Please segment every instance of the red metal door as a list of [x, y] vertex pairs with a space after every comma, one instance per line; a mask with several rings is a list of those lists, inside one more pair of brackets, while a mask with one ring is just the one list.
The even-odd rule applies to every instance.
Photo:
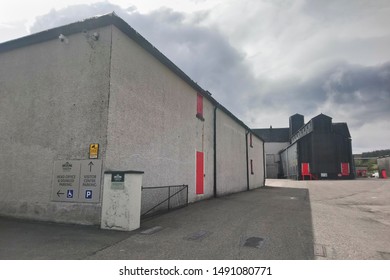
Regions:
[[344, 176], [349, 176], [350, 174], [350, 170], [349, 163], [341, 163], [341, 174]]
[[305, 176], [308, 176], [311, 181], [312, 179], [312, 174], [310, 172], [310, 164], [308, 163], [301, 163], [301, 170], [302, 180], [305, 180]]
[[198, 152], [197, 150], [196, 155], [196, 194], [204, 194], [204, 153], [202, 152]]
[[302, 163], [301, 166], [301, 172], [303, 176], [310, 175], [310, 167], [309, 163]]

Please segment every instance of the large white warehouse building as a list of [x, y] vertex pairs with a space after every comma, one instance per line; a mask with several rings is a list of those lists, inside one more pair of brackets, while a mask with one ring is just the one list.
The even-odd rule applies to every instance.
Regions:
[[[0, 215], [39, 220], [83, 224], [99, 224], [101, 217], [103, 182], [103, 173], [112, 170], [126, 171], [134, 170], [143, 172], [143, 187], [151, 187], [169, 185], [188, 185], [188, 198], [190, 202], [264, 186], [264, 142], [241, 121], [226, 109], [125, 22], [114, 13], [78, 22], [0, 44]], [[143, 208], [154, 203], [151, 199], [142, 200]]]

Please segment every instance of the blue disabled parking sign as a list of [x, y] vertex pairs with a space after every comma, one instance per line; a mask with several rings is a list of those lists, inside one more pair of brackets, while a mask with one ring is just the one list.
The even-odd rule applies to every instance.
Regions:
[[67, 190], [67, 198], [73, 198], [73, 190]]
[[86, 190], [85, 193], [85, 198], [88, 199], [92, 199], [92, 190]]

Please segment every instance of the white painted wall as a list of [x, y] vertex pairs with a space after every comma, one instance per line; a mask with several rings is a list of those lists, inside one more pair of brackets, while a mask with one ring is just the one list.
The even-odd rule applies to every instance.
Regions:
[[70, 35], [68, 43], [62, 43], [56, 39], [0, 53], [0, 211], [0, 215], [73, 223], [98, 223], [100, 218], [100, 204], [51, 202], [52, 176], [55, 159], [88, 159], [89, 143], [101, 143], [101, 157], [105, 154], [109, 78], [109, 57], [111, 37], [110, 27], [90, 31], [101, 33], [98, 42], [90, 42], [83, 33]]
[[[135, 170], [144, 171], [143, 187], [189, 184], [189, 202], [212, 196], [213, 192], [213, 105], [204, 98], [204, 121], [199, 120], [196, 116], [197, 102], [197, 92], [169, 69], [115, 27], [113, 27], [111, 73], [111, 84], [108, 127], [108, 142], [106, 160], [106, 169], [111, 170]], [[205, 155], [205, 195], [195, 195], [195, 161], [196, 151], [203, 151]]]
[[[68, 36], [68, 43], [62, 43], [57, 39], [6, 52], [0, 53], [0, 178], [1, 185], [0, 215], [51, 221], [87, 224], [100, 224], [101, 203], [68, 203], [51, 201], [53, 168], [56, 160], [69, 159], [80, 160], [88, 158], [89, 143], [100, 143], [99, 158], [103, 160], [103, 170], [133, 170], [144, 171], [143, 187], [187, 184], [189, 188], [189, 201], [192, 202], [214, 196], [214, 105], [204, 97], [203, 102], [204, 122], [196, 117], [197, 101], [197, 92], [164, 65], [114, 26], [109, 26], [88, 32], [100, 32], [99, 41], [92, 41], [83, 32]], [[217, 175], [218, 195], [247, 190], [246, 129], [218, 108], [217, 113]], [[262, 144], [253, 137], [255, 147], [249, 150], [249, 157], [254, 159], [255, 174], [250, 177], [250, 188], [262, 185]], [[204, 152], [204, 194], [196, 196], [196, 151]]]
[[229, 116], [221, 110], [217, 110], [217, 131], [216, 135], [217, 141], [217, 194], [220, 195], [247, 190], [246, 148], [246, 130]]
[[[265, 181], [264, 166], [264, 152], [263, 141], [253, 135], [252, 136], [252, 148], [250, 145], [250, 137], [248, 134], [248, 157], [249, 165], [248, 163], [249, 183], [249, 188], [252, 189], [264, 186]], [[250, 160], [254, 161], [253, 162], [253, 174], [251, 174], [250, 165]]]

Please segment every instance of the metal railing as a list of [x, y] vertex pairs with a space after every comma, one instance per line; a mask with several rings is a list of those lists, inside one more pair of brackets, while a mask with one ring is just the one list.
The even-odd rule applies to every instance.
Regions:
[[142, 187], [142, 201], [141, 218], [143, 218], [169, 211], [175, 209], [186, 207], [188, 204], [188, 185], [173, 185], [171, 186], [145, 187]]

